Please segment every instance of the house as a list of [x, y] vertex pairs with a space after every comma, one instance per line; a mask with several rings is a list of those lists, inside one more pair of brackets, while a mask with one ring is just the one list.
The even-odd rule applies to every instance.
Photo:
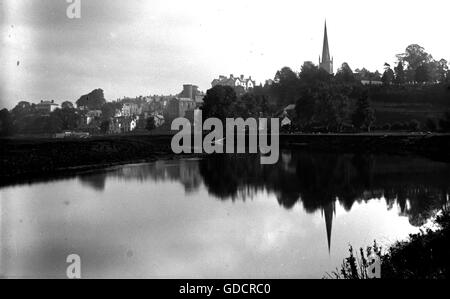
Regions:
[[102, 111], [100, 110], [89, 110], [84, 116], [84, 124], [89, 125], [96, 119], [100, 118], [102, 115]]
[[36, 108], [39, 113], [45, 114], [49, 114], [59, 108], [59, 105], [57, 104], [52, 100], [53, 101], [42, 101], [36, 105]]
[[121, 132], [121, 125], [120, 118], [122, 117], [114, 117], [110, 119], [109, 125], [107, 133], [110, 134], [120, 134]]
[[361, 83], [364, 85], [383, 85], [383, 82], [378, 80], [361, 80]]
[[136, 129], [139, 118], [140, 117], [137, 117], [133, 118], [123, 118], [122, 120], [121, 127], [122, 133], [126, 133], [134, 131]]
[[289, 126], [293, 123], [292, 122], [288, 116], [286, 116], [282, 119], [281, 123], [281, 127]]
[[142, 109], [138, 104], [134, 103], [124, 103], [122, 109], [122, 116], [129, 117], [142, 114]]
[[287, 106], [277, 115], [281, 118], [283, 118], [287, 116], [291, 119], [295, 116], [296, 111], [296, 106], [295, 104], [291, 104]]
[[281, 111], [277, 115], [281, 120], [281, 127], [288, 126], [292, 125], [292, 121], [295, 117], [296, 111], [296, 106], [295, 104], [291, 104], [287, 106]]
[[223, 76], [219, 76], [219, 78], [212, 81], [211, 85], [214, 87], [218, 85], [225, 86], [229, 86], [234, 88], [239, 87], [243, 87], [245, 91], [249, 91], [247, 90], [252, 89], [255, 87], [256, 83], [251, 77], [245, 78], [243, 74], [239, 77], [236, 77], [235, 78], [233, 74], [230, 74], [230, 77]]
[[155, 114], [150, 117], [153, 117], [155, 126], [155, 127], [159, 127], [163, 125], [165, 123], [165, 119], [163, 115], [157, 114]]
[[110, 119], [109, 127], [108, 130], [108, 134], [115, 134], [128, 133], [134, 131], [137, 127], [139, 121], [139, 117], [129, 117], [121, 116], [119, 117], [114, 117]]

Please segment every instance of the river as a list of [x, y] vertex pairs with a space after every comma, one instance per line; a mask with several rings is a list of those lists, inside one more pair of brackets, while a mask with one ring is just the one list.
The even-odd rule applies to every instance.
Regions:
[[8, 278], [65, 278], [68, 265], [65, 258], [72, 253], [81, 257], [82, 278], [321, 278], [338, 267], [348, 255], [349, 243], [356, 248], [372, 244], [374, 240], [384, 246], [405, 238], [411, 233], [416, 233], [448, 200], [450, 181], [450, 164], [438, 162], [415, 156], [370, 155], [319, 153], [312, 154], [299, 151], [284, 151], [276, 165], [261, 165], [258, 155], [220, 155], [199, 159], [159, 161], [155, 163], [123, 166], [51, 180], [40, 180], [26, 184], [0, 188], [0, 276]]

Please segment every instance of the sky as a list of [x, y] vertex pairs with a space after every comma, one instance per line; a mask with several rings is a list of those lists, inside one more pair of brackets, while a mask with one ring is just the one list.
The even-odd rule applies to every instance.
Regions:
[[66, 0], [0, 0], [0, 108], [12, 108], [20, 100], [35, 102], [45, 99], [60, 103], [65, 100], [76, 101], [80, 96], [98, 88], [103, 88], [107, 100], [153, 94], [175, 94], [180, 92], [183, 84], [196, 84], [204, 91], [211, 87], [211, 81], [220, 75], [251, 75], [258, 83], [274, 77], [276, 71], [287, 65], [297, 72], [305, 60], [317, 63], [322, 50], [324, 23], [327, 19], [330, 48], [336, 69], [345, 61], [354, 69], [365, 67], [371, 71], [382, 70], [385, 62], [396, 63], [396, 54], [402, 53], [409, 44], [418, 43], [437, 59], [445, 58], [450, 61], [450, 40], [443, 35], [450, 25], [448, 0], [382, 0], [372, 1], [350, 0], [320, 0], [310, 1], [288, 0], [190, 0], [81, 0], [81, 19], [69, 19], [66, 12], [69, 5]]

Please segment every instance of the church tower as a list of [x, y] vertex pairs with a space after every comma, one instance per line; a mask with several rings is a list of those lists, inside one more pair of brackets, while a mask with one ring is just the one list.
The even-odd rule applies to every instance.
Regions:
[[329, 74], [333, 74], [334, 73], [333, 68], [333, 59], [330, 54], [328, 40], [327, 29], [327, 25], [325, 20], [324, 40], [323, 45], [322, 57], [320, 58], [319, 56], [319, 68], [323, 69], [329, 73]]

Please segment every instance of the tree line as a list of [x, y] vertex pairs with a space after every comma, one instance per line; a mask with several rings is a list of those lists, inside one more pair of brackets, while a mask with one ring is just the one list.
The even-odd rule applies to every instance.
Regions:
[[[383, 73], [371, 72], [364, 68], [354, 72], [348, 63], [343, 63], [335, 75], [330, 74], [311, 62], [305, 62], [298, 73], [288, 67], [284, 67], [276, 73], [274, 80], [243, 94], [241, 90], [237, 90], [226, 86], [216, 86], [208, 91], [204, 100], [203, 113], [208, 117], [217, 117], [221, 119], [228, 117], [289, 117], [292, 121], [290, 130], [309, 132], [314, 131], [337, 132], [344, 132], [371, 131], [376, 120], [372, 100], [381, 101], [385, 99], [393, 100], [422, 102], [428, 100], [427, 95], [433, 97], [433, 101], [450, 104], [450, 74], [447, 61], [443, 59], [436, 61], [420, 45], [411, 45], [406, 48], [405, 53], [397, 55], [398, 63], [393, 71], [387, 62]], [[429, 119], [426, 123], [421, 124], [413, 118], [407, 123], [386, 124], [380, 129], [397, 130], [416, 130], [421, 128], [432, 131], [449, 131], [450, 113], [446, 113], [442, 119], [438, 120]], [[295, 103], [295, 111], [284, 111], [285, 108]], [[362, 80], [369, 81], [368, 85], [363, 85]]]

